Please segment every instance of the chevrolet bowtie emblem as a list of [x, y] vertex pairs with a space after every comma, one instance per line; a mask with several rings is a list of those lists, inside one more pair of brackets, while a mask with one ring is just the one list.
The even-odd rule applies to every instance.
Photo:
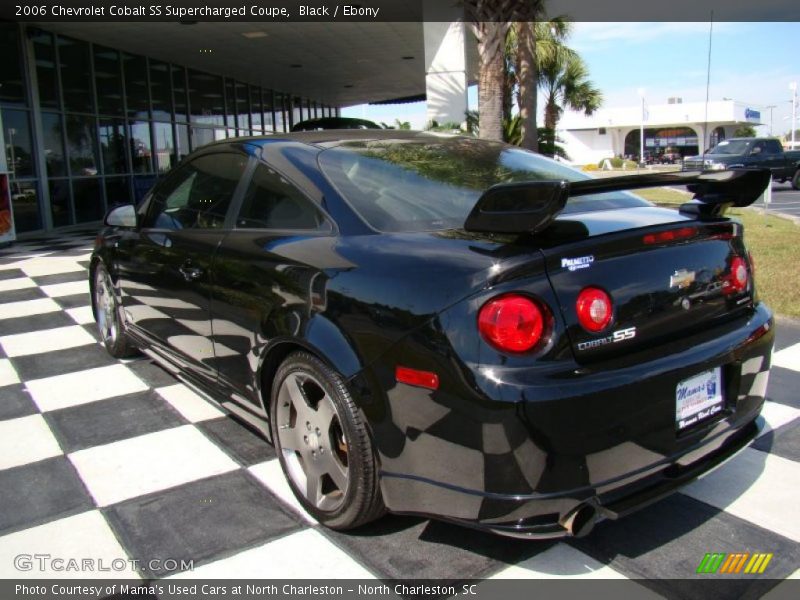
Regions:
[[695, 280], [696, 275], [694, 271], [689, 271], [682, 269], [675, 272], [670, 278], [670, 288], [675, 287], [682, 289], [690, 286]]

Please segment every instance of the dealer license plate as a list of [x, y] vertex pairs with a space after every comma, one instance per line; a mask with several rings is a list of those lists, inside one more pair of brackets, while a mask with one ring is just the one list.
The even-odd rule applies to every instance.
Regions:
[[715, 368], [682, 381], [676, 387], [676, 426], [678, 430], [682, 430], [714, 416], [722, 411], [724, 404], [724, 400], [722, 395], [721, 368]]

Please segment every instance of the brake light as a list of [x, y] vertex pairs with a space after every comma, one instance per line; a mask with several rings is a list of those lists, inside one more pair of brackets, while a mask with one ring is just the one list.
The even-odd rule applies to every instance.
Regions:
[[699, 233], [696, 227], [684, 227], [677, 229], [670, 230], [644, 235], [643, 238], [643, 243], [647, 245], [658, 244], [683, 240], [694, 237]]
[[746, 262], [742, 257], [736, 256], [731, 260], [730, 277], [730, 285], [731, 293], [741, 292], [747, 289], [748, 281], [748, 275]]
[[481, 309], [478, 316], [478, 329], [486, 341], [501, 351], [512, 352], [525, 352], [534, 348], [542, 338], [545, 328], [545, 313], [540, 305], [529, 297], [513, 294], [496, 297], [486, 303]]
[[612, 320], [613, 310], [611, 299], [607, 293], [600, 288], [592, 287], [586, 287], [580, 293], [576, 301], [576, 309], [579, 321], [582, 327], [587, 330], [594, 333], [599, 332], [606, 328]]

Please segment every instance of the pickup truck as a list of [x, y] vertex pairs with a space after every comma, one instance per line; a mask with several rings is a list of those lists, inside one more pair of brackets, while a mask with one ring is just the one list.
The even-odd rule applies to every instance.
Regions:
[[685, 157], [682, 166], [682, 170], [723, 170], [738, 167], [756, 167], [769, 168], [772, 172], [773, 180], [781, 182], [791, 181], [793, 189], [800, 190], [800, 151], [784, 151], [779, 140], [774, 138], [731, 138], [721, 142], [701, 156]]

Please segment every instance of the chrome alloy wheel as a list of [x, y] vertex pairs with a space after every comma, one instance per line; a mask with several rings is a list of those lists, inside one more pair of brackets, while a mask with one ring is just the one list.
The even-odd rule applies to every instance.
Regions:
[[95, 276], [95, 285], [94, 294], [97, 326], [102, 340], [111, 346], [117, 341], [118, 333], [116, 300], [114, 296], [113, 286], [106, 270], [102, 267], [98, 267]]
[[349, 483], [348, 456], [348, 445], [333, 401], [318, 380], [308, 373], [300, 371], [291, 373], [285, 377], [278, 392], [277, 401], [277, 427], [280, 447], [287, 471], [294, 485], [313, 506], [323, 511], [335, 511], [344, 501]]

